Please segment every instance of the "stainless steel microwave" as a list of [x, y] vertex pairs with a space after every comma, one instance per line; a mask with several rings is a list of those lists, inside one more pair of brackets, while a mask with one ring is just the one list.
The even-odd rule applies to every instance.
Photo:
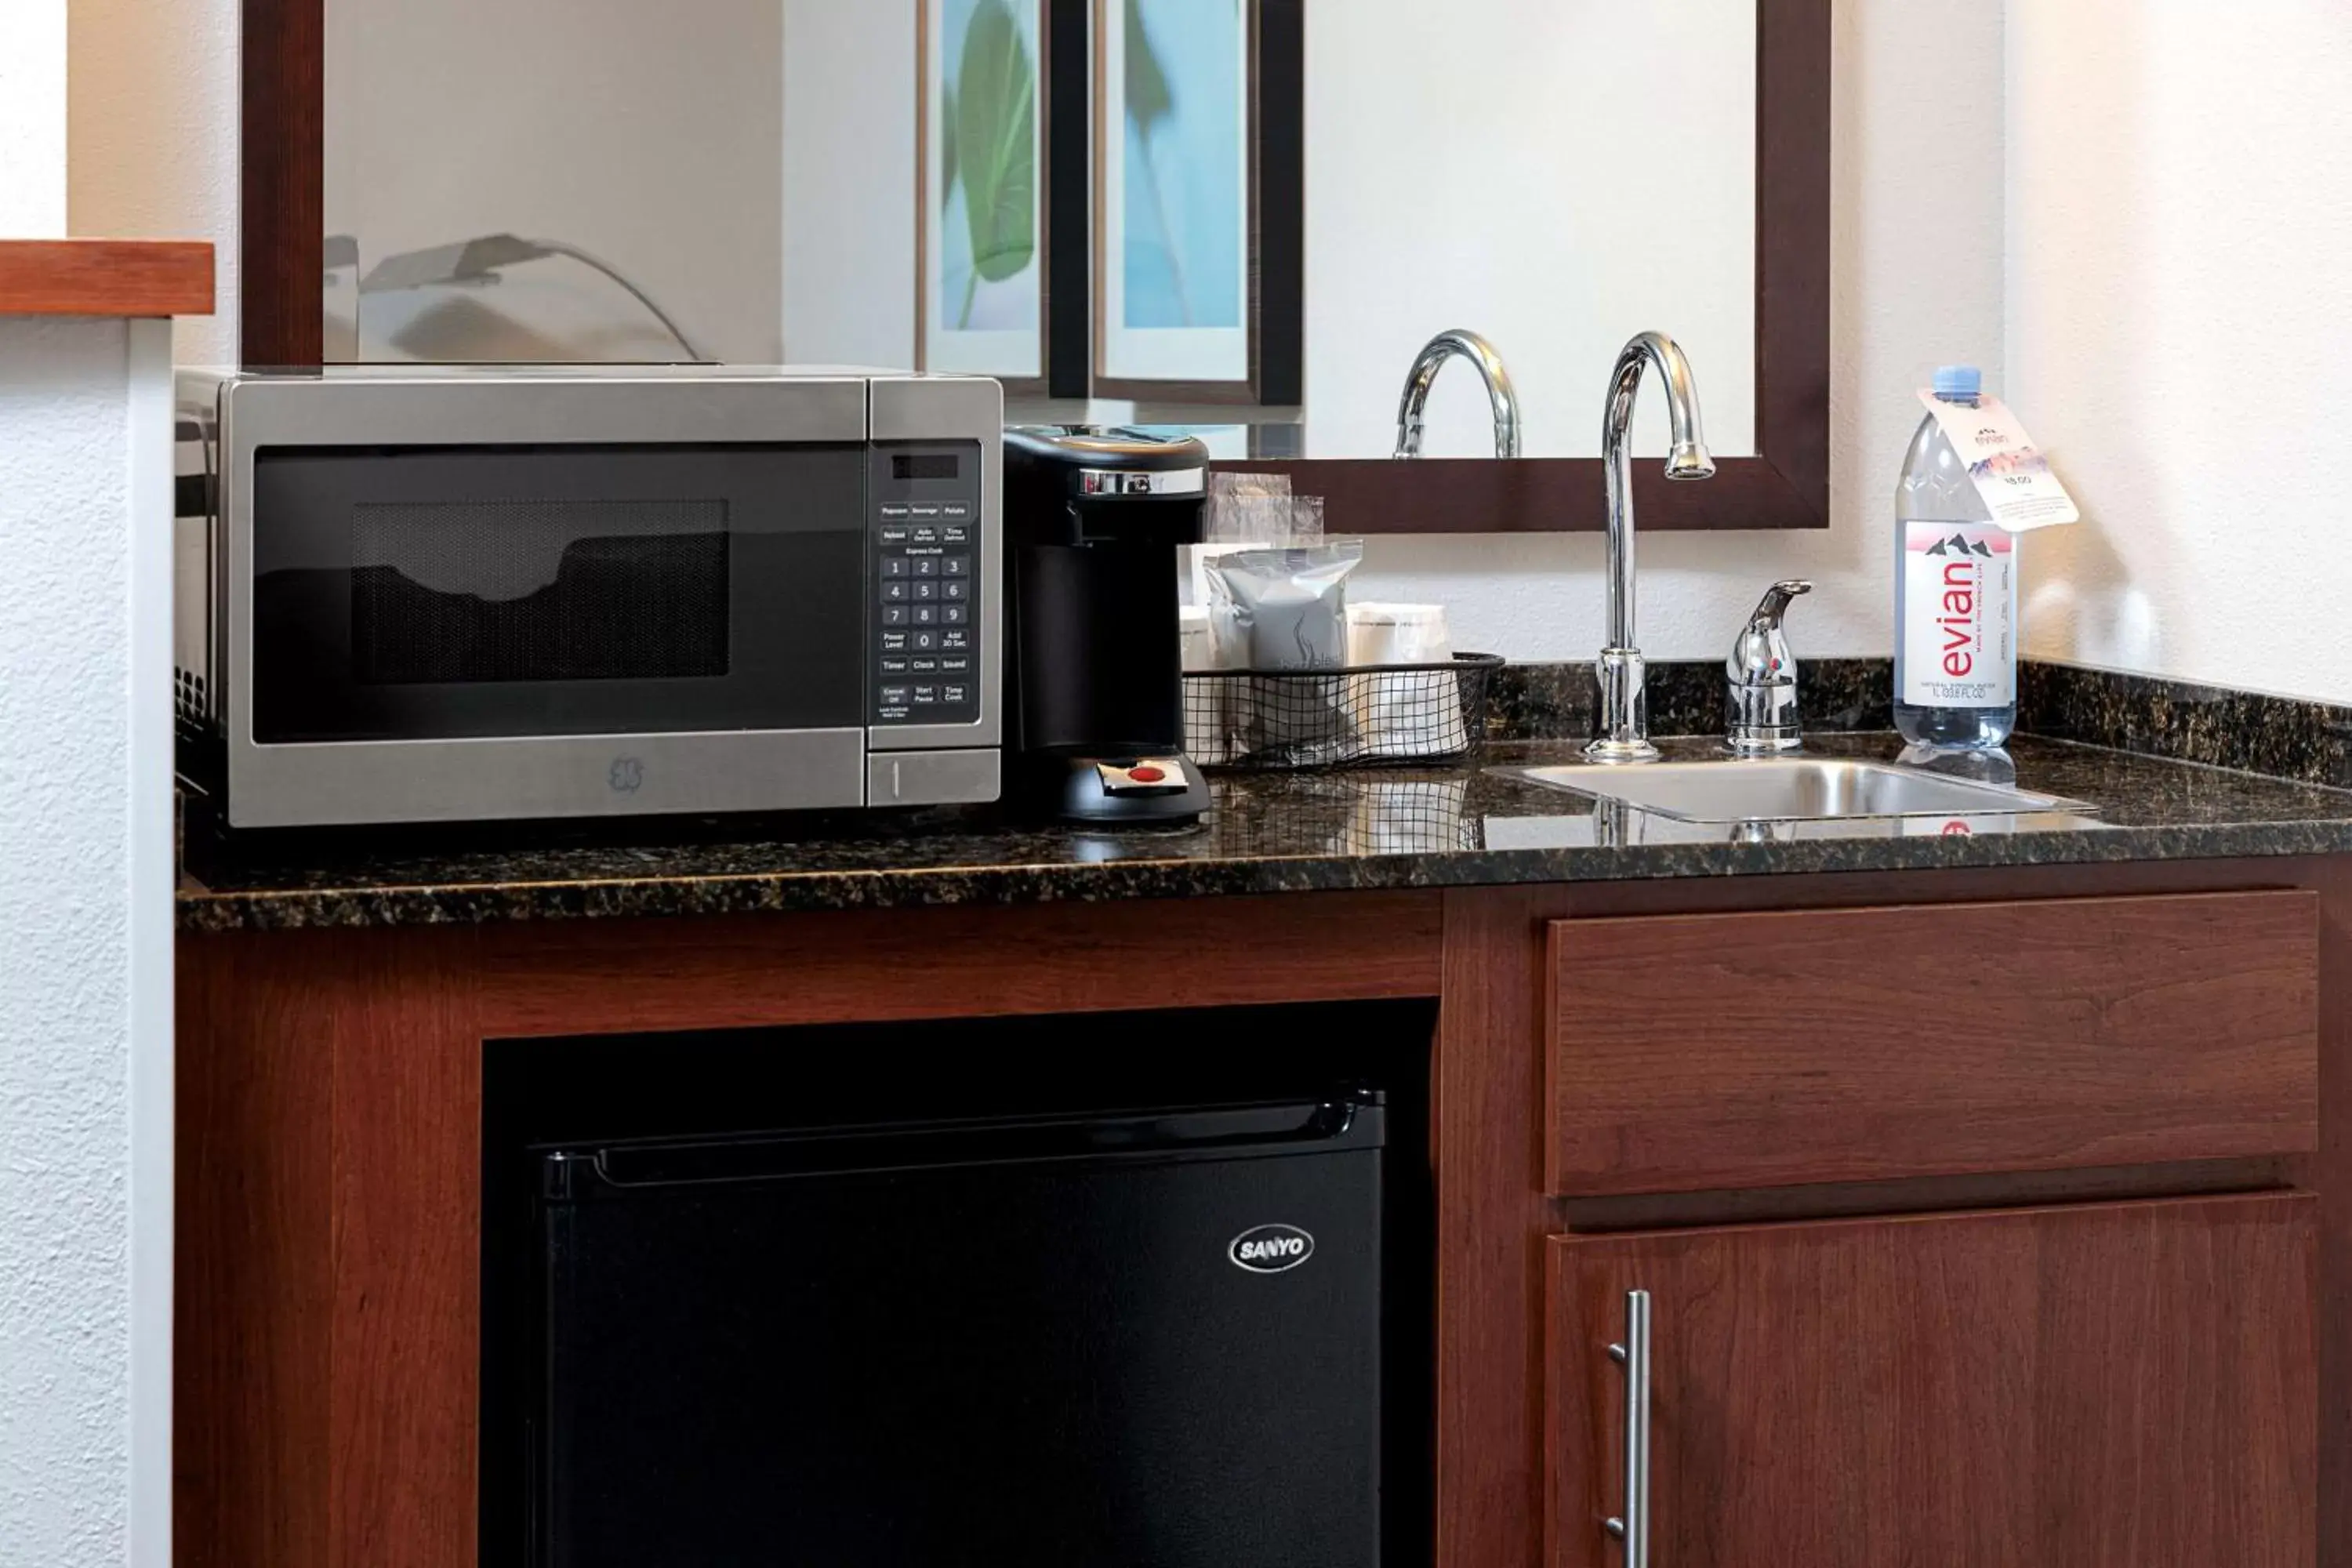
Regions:
[[180, 384], [176, 626], [181, 772], [233, 827], [261, 827], [786, 810], [994, 800], [1000, 778], [1001, 389], [991, 380], [856, 372], [723, 369], [363, 367], [310, 374], [184, 374]]

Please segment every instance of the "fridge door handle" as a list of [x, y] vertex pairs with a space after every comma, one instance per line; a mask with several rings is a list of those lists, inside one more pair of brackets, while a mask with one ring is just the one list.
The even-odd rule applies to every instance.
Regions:
[[828, 1175], [848, 1173], [1075, 1159], [1230, 1157], [1256, 1150], [1284, 1153], [1298, 1148], [1375, 1147], [1381, 1142], [1384, 1121], [1379, 1096], [1351, 1088], [1319, 1100], [1275, 1101], [1195, 1110], [1112, 1113], [1091, 1116], [899, 1124], [703, 1140], [657, 1141], [560, 1151], [542, 1157], [568, 1179], [547, 1175], [549, 1199], [563, 1201], [588, 1190], [575, 1167], [587, 1165], [604, 1187], [626, 1189]]
[[1650, 1486], [1652, 1300], [1647, 1289], [1633, 1289], [1625, 1295], [1626, 1339], [1608, 1346], [1608, 1352], [1624, 1373], [1624, 1489], [1622, 1513], [1606, 1521], [1606, 1531], [1622, 1544], [1625, 1568], [1648, 1568]]

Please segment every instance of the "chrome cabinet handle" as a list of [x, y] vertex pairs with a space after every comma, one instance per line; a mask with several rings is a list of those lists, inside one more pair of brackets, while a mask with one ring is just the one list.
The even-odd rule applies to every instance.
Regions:
[[1625, 1377], [1624, 1415], [1625, 1447], [1623, 1512], [1606, 1521], [1606, 1531], [1622, 1543], [1625, 1568], [1647, 1568], [1649, 1526], [1651, 1352], [1651, 1294], [1645, 1289], [1634, 1289], [1625, 1293], [1626, 1333], [1624, 1342], [1609, 1345], [1609, 1355], [1623, 1367]]

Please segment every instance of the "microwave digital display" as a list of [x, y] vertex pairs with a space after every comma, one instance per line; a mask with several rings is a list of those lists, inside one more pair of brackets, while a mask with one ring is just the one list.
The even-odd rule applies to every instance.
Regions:
[[894, 455], [891, 459], [893, 479], [899, 482], [917, 481], [953, 481], [961, 476], [961, 460], [954, 453], [903, 453]]

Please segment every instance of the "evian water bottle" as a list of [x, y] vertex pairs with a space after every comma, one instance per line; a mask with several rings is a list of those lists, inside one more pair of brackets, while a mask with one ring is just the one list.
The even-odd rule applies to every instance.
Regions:
[[[1965, 465], [1932, 414], [1923, 420], [1910, 446], [1896, 493], [1894, 721], [1906, 740], [1936, 747], [2000, 747], [2013, 730], [2016, 708], [2018, 627], [2017, 538], [1996, 524]], [[1981, 394], [1981, 374], [1973, 366], [1938, 367], [1932, 388], [1937, 400], [1974, 408]]]

